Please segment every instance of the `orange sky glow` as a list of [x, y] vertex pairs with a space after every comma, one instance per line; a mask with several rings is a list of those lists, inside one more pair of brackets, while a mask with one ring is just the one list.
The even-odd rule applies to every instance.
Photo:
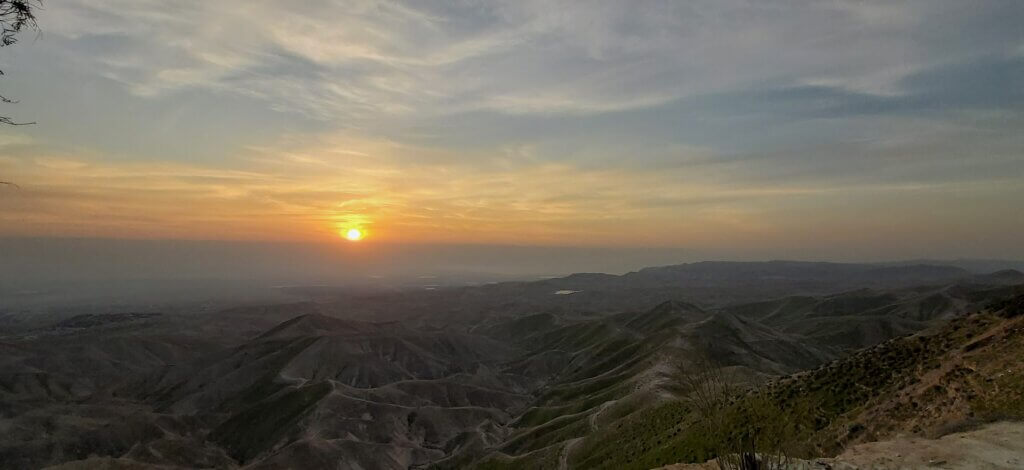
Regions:
[[[768, 16], [750, 2], [719, 1], [630, 7], [630, 2], [566, 3], [556, 10], [543, 2], [494, 2], [474, 8], [368, 1], [357, 5], [252, 3], [241, 9], [229, 2], [113, 4], [66, 0], [39, 11], [42, 37], [0, 49], [3, 95], [17, 99], [0, 112], [37, 125], [0, 127], [0, 179], [19, 186], [0, 185], [0, 237], [70, 237], [317, 242], [366, 247], [373, 244], [475, 244], [691, 248], [716, 253], [752, 253], [758, 256], [822, 256], [1024, 256], [1018, 236], [1024, 229], [1024, 103], [1019, 99], [1024, 58], [1019, 6], [1010, 2], [824, 2], [812, 5], [779, 2]], [[354, 227], [366, 235], [360, 244], [346, 243], [344, 234]], [[934, 31], [959, 31], [956, 42]]]

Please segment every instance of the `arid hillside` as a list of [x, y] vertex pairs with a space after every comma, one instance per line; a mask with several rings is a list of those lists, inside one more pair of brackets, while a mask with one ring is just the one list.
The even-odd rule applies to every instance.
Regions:
[[998, 316], [1013, 306], [995, 308], [1021, 290], [1006, 275], [975, 277], [955, 268], [778, 263], [712, 263], [650, 269], [624, 276], [578, 275], [544, 281], [397, 293], [335, 294], [300, 303], [232, 308], [211, 314], [112, 313], [46, 317], [8, 322], [0, 339], [0, 429], [0, 467], [137, 468], [285, 468], [396, 469], [419, 468], [646, 468], [678, 462], [707, 460], [709, 451], [694, 433], [692, 413], [680, 375], [710, 357], [742, 385], [766, 384], [779, 408], [813, 402], [821, 415], [806, 438], [821, 455], [835, 454], [842, 446], [886, 438], [900, 432], [930, 433], [951, 423], [986, 420], [1017, 405], [1003, 391], [1017, 385], [988, 368], [1007, 365], [993, 359], [1017, 340], [1013, 320]]

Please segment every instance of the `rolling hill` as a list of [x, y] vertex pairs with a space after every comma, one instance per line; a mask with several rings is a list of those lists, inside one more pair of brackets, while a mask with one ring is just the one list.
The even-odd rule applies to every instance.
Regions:
[[[93, 314], [56, 318], [46, 324], [21, 323], [0, 335], [0, 426], [7, 431], [0, 441], [0, 467], [133, 468], [146, 466], [222, 468], [329, 467], [347, 469], [466, 468], [641, 468], [708, 457], [688, 432], [689, 413], [677, 373], [711, 356], [742, 383], [792, 384], [834, 368], [832, 361], [859, 360], [865, 347], [881, 348], [940, 325], [962, 325], [966, 314], [1018, 292], [1012, 272], [978, 276], [956, 268], [772, 262], [768, 263], [704, 263], [649, 269], [621, 276], [582, 274], [559, 279], [387, 294], [360, 294], [292, 304], [232, 308], [212, 315], [132, 313]], [[828, 418], [839, 427], [815, 435], [821, 451], [831, 451], [824, 437], [848, 428], [849, 410], [842, 408]], [[897, 413], [878, 403], [871, 422], [899, 421]], [[865, 427], [863, 436], [884, 436], [884, 430]], [[780, 396], [802, 388], [778, 388]], [[839, 383], [839, 375], [817, 379]]]

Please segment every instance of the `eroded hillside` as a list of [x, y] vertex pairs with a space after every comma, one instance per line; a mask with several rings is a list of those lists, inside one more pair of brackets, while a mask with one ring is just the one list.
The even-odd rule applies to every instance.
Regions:
[[[803, 396], [811, 387], [836, 387], [829, 360], [866, 361], [865, 357], [909, 357], [923, 350], [952, 352], [960, 340], [914, 339], [923, 343], [900, 354], [846, 353], [946, 322], [980, 340], [995, 335], [995, 315], [960, 318], [1016, 291], [1004, 276], [976, 278], [954, 269], [789, 263], [713, 264], [651, 269], [624, 276], [580, 275], [546, 281], [232, 309], [213, 315], [116, 314], [80, 316], [6, 331], [0, 344], [6, 353], [0, 365], [0, 428], [0, 468], [37, 468], [49, 465], [133, 467], [406, 469], [413, 468], [643, 468], [681, 461], [702, 461], [708, 453], [687, 426], [692, 418], [676, 373], [708, 354], [744, 383], [759, 383], [805, 370], [809, 372], [770, 382], [779, 396]], [[830, 406], [829, 424], [815, 434], [820, 449], [828, 450], [830, 442], [857, 442], [890, 432], [884, 422], [907, 424], [898, 405], [869, 401], [909, 386], [895, 379]], [[905, 371], [912, 366], [898, 361], [863, 366]], [[882, 343], [875, 349], [900, 351], [905, 338]], [[858, 419], [879, 424], [844, 435]], [[966, 361], [990, 349], [980, 346], [964, 357]], [[731, 303], [725, 299], [730, 288], [738, 291]]]

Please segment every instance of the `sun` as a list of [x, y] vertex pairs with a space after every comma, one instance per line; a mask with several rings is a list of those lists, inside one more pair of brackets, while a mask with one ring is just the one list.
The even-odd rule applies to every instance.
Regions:
[[355, 228], [351, 228], [345, 232], [345, 238], [350, 241], [358, 241], [362, 239], [364, 235], [363, 232]]

